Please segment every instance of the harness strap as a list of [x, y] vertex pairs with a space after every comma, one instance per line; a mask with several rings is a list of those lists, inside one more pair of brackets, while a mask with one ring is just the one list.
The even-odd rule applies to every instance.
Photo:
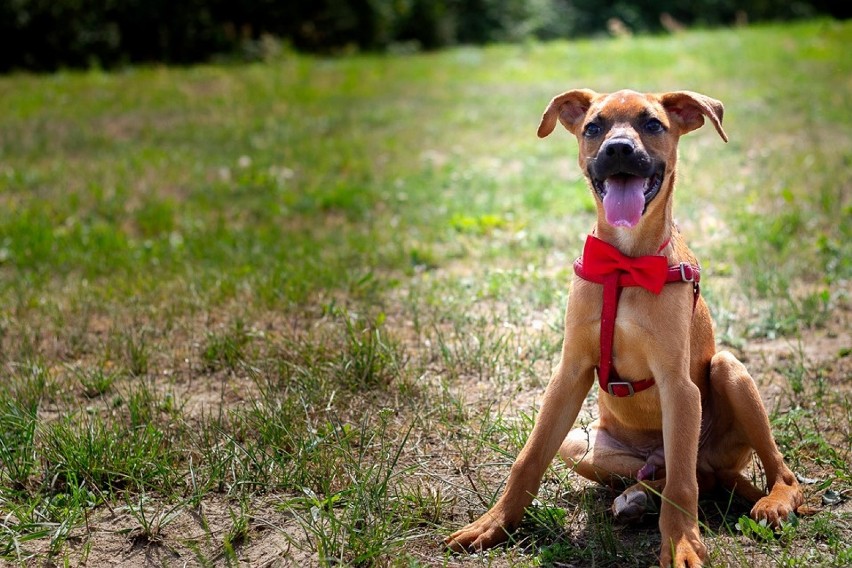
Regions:
[[[599, 385], [601, 389], [616, 397], [630, 397], [655, 385], [654, 377], [638, 381], [625, 381], [620, 379], [613, 365], [613, 354], [614, 332], [618, 303], [623, 288], [640, 286], [629, 272], [621, 270], [614, 270], [606, 274], [593, 273], [584, 269], [582, 256], [574, 262], [574, 273], [582, 279], [603, 285], [603, 300], [600, 327], [600, 363], [597, 369]], [[700, 267], [689, 263], [682, 263], [667, 267], [665, 283], [693, 283], [693, 315], [700, 295]]]

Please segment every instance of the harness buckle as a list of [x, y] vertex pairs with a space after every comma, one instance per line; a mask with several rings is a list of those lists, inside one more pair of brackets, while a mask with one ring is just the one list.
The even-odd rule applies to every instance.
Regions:
[[695, 271], [691, 265], [687, 263], [683, 262], [679, 266], [682, 281], [688, 283], [695, 282]]
[[628, 382], [611, 382], [607, 385], [607, 389], [610, 395], [617, 397], [625, 398], [634, 397], [635, 391], [632, 383]]

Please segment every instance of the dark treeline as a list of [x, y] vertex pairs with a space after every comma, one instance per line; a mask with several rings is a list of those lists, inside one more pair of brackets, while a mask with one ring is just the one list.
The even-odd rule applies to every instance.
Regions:
[[730, 25], [736, 22], [795, 19], [826, 15], [848, 17], [849, 8], [832, 0], [625, 0], [608, 3], [591, 0], [138, 0], [0, 0], [0, 72], [16, 69], [49, 70], [65, 67], [113, 67], [130, 63], [152, 62], [185, 64], [209, 60], [212, 56], [258, 57], [266, 44], [284, 45], [300, 51], [333, 54], [357, 50], [430, 49], [459, 44], [476, 44], [533, 39], [571, 38], [607, 33], [649, 33], [686, 26]]

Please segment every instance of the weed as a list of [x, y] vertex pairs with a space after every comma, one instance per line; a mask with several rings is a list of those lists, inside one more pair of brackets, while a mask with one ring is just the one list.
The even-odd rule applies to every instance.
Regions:
[[116, 513], [127, 512], [136, 522], [136, 526], [123, 530], [131, 540], [147, 545], [161, 540], [162, 531], [181, 514], [184, 503], [180, 502], [176, 504], [164, 506], [149, 497], [143, 489], [132, 502], [125, 493], [125, 506], [116, 509]]
[[494, 377], [508, 346], [509, 334], [502, 330], [493, 328], [483, 319], [475, 320], [475, 327], [463, 320], [454, 322], [453, 330], [446, 332], [435, 326], [434, 333], [446, 370], [452, 379], [467, 377], [483, 380]]
[[781, 523], [781, 526], [775, 529], [768, 525], [767, 521], [764, 519], [757, 521], [747, 516], [741, 516], [734, 527], [746, 537], [771, 543], [775, 538], [788, 541], [792, 539], [798, 525], [798, 519], [793, 512], [787, 521]]
[[352, 390], [358, 390], [380, 386], [385, 386], [395, 377], [400, 376], [405, 363], [395, 343], [381, 330], [386, 316], [380, 313], [373, 322], [368, 323], [356, 318], [351, 318], [346, 314], [342, 314], [346, 330], [347, 345], [345, 355], [341, 364], [341, 377]]
[[35, 431], [37, 422], [35, 413], [29, 412], [14, 401], [4, 397], [0, 401], [0, 430], [3, 434], [0, 440], [0, 474], [4, 484], [11, 488], [21, 489], [27, 485], [31, 477], [36, 472], [37, 457], [35, 449]]
[[342, 452], [342, 470], [336, 480], [342, 487], [334, 491], [328, 484], [322, 494], [305, 488], [302, 497], [290, 500], [285, 506], [293, 511], [323, 564], [342, 562], [352, 565], [368, 565], [383, 555], [389, 546], [397, 546], [406, 539], [411, 529], [409, 512], [401, 508], [406, 501], [398, 499], [396, 486], [403, 471], [398, 469], [399, 460], [411, 430], [410, 426], [399, 439], [393, 439], [388, 428], [392, 412], [385, 410], [379, 413], [379, 421], [375, 430], [364, 420], [355, 436], [346, 434], [345, 429], [337, 428], [338, 449]]
[[451, 504], [451, 500], [443, 494], [440, 488], [424, 484], [417, 484], [412, 488], [401, 488], [401, 498], [407, 502], [407, 516], [411, 518], [412, 524], [431, 528], [437, 526]]
[[237, 562], [237, 557], [235, 548], [239, 547], [247, 541], [249, 534], [249, 526], [250, 518], [247, 501], [244, 500], [240, 502], [240, 510], [236, 512], [230, 508], [228, 512], [230, 519], [230, 527], [223, 537], [222, 545], [225, 556], [229, 562]]
[[149, 369], [150, 355], [150, 348], [146, 330], [137, 330], [122, 334], [121, 338], [126, 366], [131, 375], [138, 377], [146, 375]]
[[132, 484], [157, 487], [170, 485], [174, 476], [172, 458], [166, 446], [166, 435], [153, 424], [141, 425], [128, 430], [120, 423], [109, 425], [96, 416], [70, 416], [46, 427], [39, 439], [44, 477], [58, 491], [63, 491], [78, 480], [84, 480], [91, 491], [101, 492], [108, 495], [119, 491]]
[[95, 398], [105, 395], [110, 391], [118, 376], [117, 372], [106, 371], [101, 367], [84, 369], [74, 368], [71, 370], [76, 376], [83, 390], [83, 394], [88, 398]]
[[219, 334], [208, 333], [206, 344], [202, 353], [202, 359], [210, 370], [216, 370], [222, 368], [226, 368], [232, 371], [236, 370], [241, 362], [245, 360], [247, 356], [246, 349], [252, 338], [243, 321], [239, 319], [234, 322], [233, 328]]

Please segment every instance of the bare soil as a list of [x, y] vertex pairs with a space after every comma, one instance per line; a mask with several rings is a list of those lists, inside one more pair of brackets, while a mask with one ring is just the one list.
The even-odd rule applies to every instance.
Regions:
[[[247, 502], [248, 520], [246, 533], [233, 542], [233, 554], [226, 553], [223, 544], [225, 534], [232, 529], [241, 504], [222, 495], [209, 494], [197, 506], [186, 505], [173, 509], [153, 495], [145, 508], [153, 526], [148, 535], [141, 532], [138, 521], [125, 506], [111, 509], [102, 505], [89, 514], [86, 525], [75, 528], [66, 548], [69, 566], [121, 566], [131, 568], [153, 566], [296, 566], [314, 566], [320, 562], [290, 514], [280, 506], [282, 496], [264, 495]], [[794, 360], [820, 375], [839, 403], [852, 392], [852, 335], [849, 324], [850, 310], [840, 309], [825, 328], [805, 331], [799, 339], [751, 340], [737, 353], [751, 369], [768, 409], [786, 409], [796, 401], [783, 371]], [[464, 475], [457, 456], [447, 455], [448, 446], [427, 432], [412, 433], [412, 454], [405, 459], [426, 469], [413, 475], [412, 480], [445, 495], [459, 495], [448, 517], [439, 520], [440, 529], [424, 531], [422, 536], [412, 541], [405, 552], [425, 565], [455, 566], [478, 562], [474, 558], [447, 556], [439, 544], [443, 534], [466, 522], [466, 516], [483, 506], [458, 492], [460, 487], [469, 487], [473, 480]], [[254, 394], [250, 379], [228, 372], [206, 373], [191, 365], [191, 357], [173, 353], [172, 364], [161, 367], [170, 380], [166, 382], [189, 416], [247, 402]], [[544, 389], [545, 379], [522, 390], [495, 392], [495, 383], [486, 378], [462, 380], [458, 386], [466, 403], [476, 407], [499, 398], [499, 407], [507, 417], [521, 412], [532, 413]], [[634, 539], [656, 549], [654, 522], [639, 528], [638, 534], [620, 533], [619, 538]], [[523, 557], [523, 550], [507, 549], [486, 561], [489, 565], [510, 566]], [[825, 424], [825, 432], [835, 438], [829, 442], [842, 443], [850, 426]], [[740, 538], [738, 545], [752, 551], [754, 566], [772, 565], [748, 540]], [[813, 486], [805, 486], [808, 502], [816, 512], [824, 506]], [[266, 323], [262, 333], [289, 333], [292, 323]], [[498, 486], [503, 468], [494, 468], [494, 473], [485, 472], [476, 479]], [[581, 420], [592, 419], [595, 409], [594, 399], [589, 398]], [[731, 537], [719, 536], [709, 542], [710, 547], [725, 547]], [[852, 512], [852, 502], [847, 501], [834, 509], [835, 513]], [[609, 497], [602, 489], [596, 496], [604, 508]], [[573, 482], [578, 489], [591, 485], [577, 478]], [[820, 472], [801, 472], [807, 478]], [[543, 371], [549, 370], [551, 363], [541, 365]], [[393, 557], [385, 563], [395, 565]], [[485, 493], [492, 489], [479, 487]]]

